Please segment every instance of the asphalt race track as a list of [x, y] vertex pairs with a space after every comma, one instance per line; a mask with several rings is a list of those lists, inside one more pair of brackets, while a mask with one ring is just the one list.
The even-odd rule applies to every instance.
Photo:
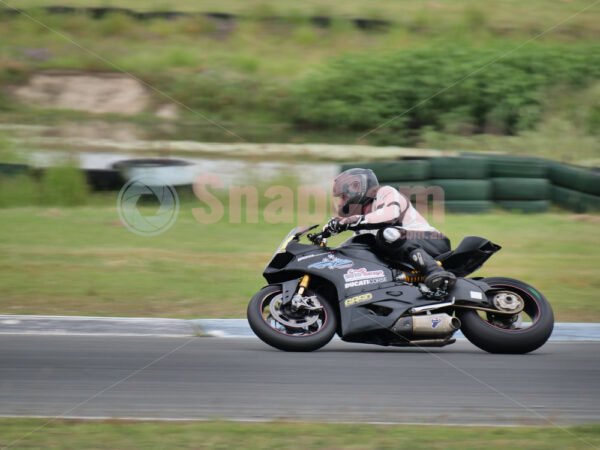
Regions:
[[86, 417], [175, 418], [222, 418], [256, 420], [283, 419], [314, 421], [489, 424], [506, 425], [549, 425], [600, 421], [600, 342], [554, 342], [529, 355], [490, 355], [465, 342], [439, 349], [409, 349], [356, 345], [335, 341], [318, 352], [305, 354], [276, 351], [256, 339], [1, 335], [0, 340], [0, 415]]

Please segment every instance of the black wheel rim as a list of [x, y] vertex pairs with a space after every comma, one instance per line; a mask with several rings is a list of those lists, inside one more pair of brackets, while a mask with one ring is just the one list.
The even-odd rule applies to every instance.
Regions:
[[[485, 318], [479, 315], [480, 319], [484, 321], [490, 326], [506, 332], [517, 332], [525, 330], [535, 326], [541, 317], [541, 308], [538, 300], [534, 294], [525, 288], [508, 283], [490, 284], [496, 291], [507, 291], [515, 293], [523, 299], [524, 305], [522, 312], [515, 315], [499, 314], [487, 313]], [[519, 316], [517, 319], [515, 316]]]
[[285, 307], [281, 308], [282, 295], [282, 291], [280, 290], [265, 295], [260, 303], [260, 309], [259, 313], [269, 328], [284, 335], [298, 337], [304, 337], [313, 335], [321, 331], [325, 326], [327, 322], [327, 312], [321, 301], [318, 303], [324, 307], [319, 311], [299, 311], [295, 313]]

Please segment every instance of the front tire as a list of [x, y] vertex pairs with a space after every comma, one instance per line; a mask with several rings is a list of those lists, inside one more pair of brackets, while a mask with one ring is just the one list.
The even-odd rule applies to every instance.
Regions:
[[337, 316], [331, 304], [316, 293], [307, 294], [316, 296], [318, 305], [323, 307], [318, 311], [307, 311], [303, 317], [302, 312], [297, 312], [293, 315], [284, 308], [280, 309], [281, 305], [282, 293], [281, 287], [277, 285], [268, 285], [252, 297], [247, 309], [247, 319], [254, 333], [265, 343], [281, 350], [303, 352], [314, 351], [325, 345], [331, 340], [337, 329]]
[[507, 278], [495, 277], [482, 280], [497, 291], [506, 291], [516, 294], [524, 301], [523, 313], [527, 314], [531, 320], [531, 325], [526, 327], [520, 326], [520, 320], [502, 322], [487, 316], [487, 320], [480, 316], [476, 310], [468, 309], [456, 309], [456, 315], [462, 322], [461, 330], [467, 339], [476, 346], [490, 353], [523, 354], [536, 350], [546, 342], [552, 333], [554, 322], [554, 318], [552, 308], [544, 296], [532, 286], [518, 280]]

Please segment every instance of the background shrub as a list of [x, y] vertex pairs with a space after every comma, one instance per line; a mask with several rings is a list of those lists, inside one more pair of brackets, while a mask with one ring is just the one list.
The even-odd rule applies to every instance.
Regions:
[[345, 129], [369, 130], [397, 116], [389, 126], [390, 130], [417, 129], [431, 127], [436, 130], [460, 131], [461, 126], [472, 127], [472, 131], [511, 134], [532, 128], [540, 119], [544, 97], [551, 87], [559, 85], [580, 89], [591, 81], [600, 78], [600, 45], [583, 45], [567, 48], [563, 45], [556, 44], [551, 46], [529, 45], [509, 54], [510, 48], [489, 47], [481, 48], [451, 45], [445, 47], [416, 49], [383, 56], [355, 55], [341, 57], [330, 64], [322, 71], [311, 74], [293, 86], [291, 107], [287, 109], [297, 124]]

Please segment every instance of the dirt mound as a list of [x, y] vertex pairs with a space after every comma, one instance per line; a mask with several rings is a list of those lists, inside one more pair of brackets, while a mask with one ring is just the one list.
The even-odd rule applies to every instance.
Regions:
[[73, 71], [44, 71], [32, 75], [27, 84], [14, 88], [13, 93], [18, 100], [26, 104], [48, 108], [77, 110], [96, 113], [138, 114], [150, 105], [150, 95], [142, 84], [129, 76], [115, 73], [88, 73]]

